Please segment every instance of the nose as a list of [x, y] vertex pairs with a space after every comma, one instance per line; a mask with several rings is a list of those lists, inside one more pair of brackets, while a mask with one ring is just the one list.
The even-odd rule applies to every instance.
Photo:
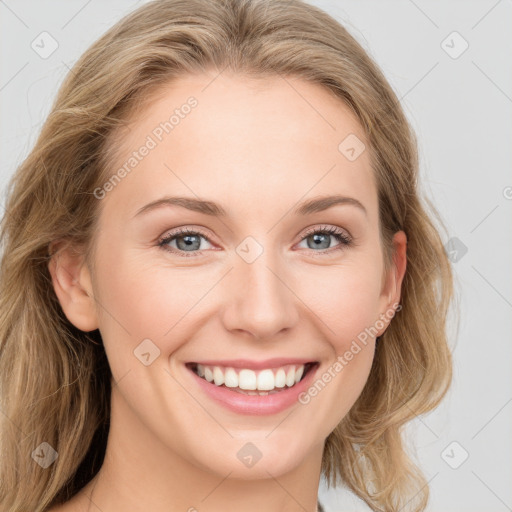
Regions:
[[231, 331], [237, 331], [248, 333], [253, 337], [261, 340], [274, 338], [283, 331], [290, 330], [296, 325], [300, 317], [298, 309], [299, 300], [294, 294], [290, 276], [265, 251], [253, 263], [248, 263], [242, 260], [237, 261], [228, 278], [228, 298], [226, 307], [223, 314], [223, 320], [225, 328]]

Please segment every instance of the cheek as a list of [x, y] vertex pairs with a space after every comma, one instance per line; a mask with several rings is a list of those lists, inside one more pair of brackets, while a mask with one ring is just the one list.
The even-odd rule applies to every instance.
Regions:
[[377, 261], [373, 267], [340, 267], [323, 279], [319, 271], [317, 280], [311, 281], [323, 286], [308, 288], [310, 292], [305, 301], [315, 313], [318, 319], [317, 325], [322, 329], [328, 348], [328, 355], [315, 380], [300, 398], [301, 403], [314, 407], [319, 420], [314, 420], [316, 427], [326, 436], [332, 431], [353, 406], [365, 386], [374, 360], [375, 338], [373, 328], [379, 318], [380, 268]]
[[152, 258], [128, 250], [120, 251], [106, 253], [102, 261], [102, 274], [98, 276], [98, 296], [101, 303], [100, 312], [104, 329], [115, 329], [125, 337], [129, 335], [133, 342], [147, 338], [158, 340], [166, 337], [173, 328], [201, 298], [207, 289], [203, 275], [192, 268], [177, 269], [166, 266], [164, 259]]
[[380, 296], [380, 268], [377, 261], [373, 265], [363, 266], [349, 265], [330, 269], [320, 268], [315, 271], [316, 275], [311, 274], [305, 279], [299, 295], [321, 322], [325, 335], [338, 354], [346, 350], [352, 340], [367, 329], [374, 325], [379, 316]]

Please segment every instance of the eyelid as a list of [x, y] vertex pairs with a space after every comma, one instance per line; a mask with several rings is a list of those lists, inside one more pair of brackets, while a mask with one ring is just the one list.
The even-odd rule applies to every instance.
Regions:
[[[330, 254], [338, 250], [342, 250], [354, 245], [354, 238], [347, 229], [332, 225], [317, 225], [311, 226], [303, 231], [295, 245], [303, 241], [309, 236], [319, 232], [326, 233], [337, 239], [339, 243], [336, 246], [318, 251], [309, 250], [313, 255], [318, 256]], [[170, 253], [174, 253], [186, 257], [195, 256], [199, 256], [206, 250], [191, 251], [187, 254], [188, 251], [182, 251], [165, 247], [166, 243], [181, 235], [192, 234], [196, 234], [201, 236], [211, 244], [214, 244], [211, 239], [210, 235], [205, 233], [202, 228], [194, 225], [189, 225], [181, 227], [175, 228], [169, 230], [158, 239], [158, 246]]]
[[307, 250], [308, 255], [315, 257], [328, 257], [334, 254], [336, 255], [341, 251], [343, 251], [356, 245], [355, 240], [349, 231], [338, 226], [330, 225], [316, 225], [309, 228], [301, 235], [300, 240], [296, 243], [301, 243], [309, 236], [316, 233], [325, 233], [337, 239], [338, 243], [336, 246], [318, 251], [312, 250]]
[[158, 239], [159, 243], [169, 238], [173, 238], [181, 234], [185, 234], [189, 233], [194, 234], [198, 234], [202, 236], [211, 243], [212, 243], [210, 234], [208, 234], [201, 228], [194, 225], [185, 226], [174, 228], [168, 230], [162, 235]]
[[[162, 235], [158, 239], [159, 242], [167, 238], [172, 235], [173, 237], [183, 233], [187, 233], [188, 232], [200, 234], [211, 243], [211, 235], [206, 233], [202, 228], [194, 225], [185, 225], [187, 226], [174, 228], [168, 230]], [[352, 239], [354, 238], [346, 228], [326, 224], [322, 225], [315, 224], [315, 225], [308, 227], [300, 236], [298, 242], [302, 241], [306, 236], [319, 231], [336, 231], [340, 230], [346, 233], [348, 238]]]
[[301, 235], [300, 242], [306, 237], [318, 231], [325, 232], [332, 234], [336, 233], [337, 234], [346, 235], [346, 238], [353, 240], [354, 238], [349, 231], [345, 228], [340, 227], [332, 225], [325, 224], [323, 225], [315, 225], [311, 227], [306, 229], [306, 231]]

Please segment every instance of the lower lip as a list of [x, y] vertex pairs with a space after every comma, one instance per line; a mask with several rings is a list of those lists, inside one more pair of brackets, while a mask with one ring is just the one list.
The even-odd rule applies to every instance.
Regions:
[[217, 386], [198, 376], [193, 370], [186, 368], [189, 373], [191, 373], [199, 387], [212, 399], [232, 411], [240, 414], [253, 415], [266, 415], [278, 413], [286, 409], [298, 401], [298, 396], [308, 388], [318, 368], [318, 363], [313, 367], [311, 367], [305, 377], [298, 383], [291, 387], [277, 393], [266, 395], [247, 395], [234, 391], [227, 387], [223, 386]]

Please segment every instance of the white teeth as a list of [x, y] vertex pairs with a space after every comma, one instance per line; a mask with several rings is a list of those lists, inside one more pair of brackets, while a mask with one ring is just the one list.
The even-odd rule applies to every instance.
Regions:
[[248, 369], [244, 369], [240, 371], [238, 377], [239, 382], [238, 385], [241, 389], [248, 390], [257, 390], [257, 384], [256, 375], [254, 371]]
[[213, 374], [214, 380], [215, 385], [219, 386], [223, 384], [224, 384], [224, 374], [220, 367], [216, 366], [215, 366], [213, 370]]
[[258, 374], [257, 381], [257, 386], [258, 390], [270, 390], [274, 389], [274, 375], [271, 369], [265, 369]]
[[295, 371], [293, 367], [291, 367], [288, 371], [286, 375], [286, 385], [290, 387], [294, 385], [295, 383]]
[[304, 365], [288, 365], [275, 369], [266, 369], [262, 370], [257, 373], [250, 369], [242, 369], [238, 370], [232, 367], [207, 366], [197, 363], [196, 370], [197, 375], [218, 386], [224, 385], [227, 387], [245, 391], [246, 394], [255, 395], [265, 395], [273, 392], [277, 392], [276, 388], [291, 387], [300, 381], [304, 373]]
[[281, 388], [285, 386], [286, 384], [286, 376], [285, 371], [281, 368], [276, 372], [275, 379], [275, 387], [277, 388]]
[[238, 387], [238, 380], [239, 382], [238, 376], [233, 368], [227, 368], [225, 374], [224, 379], [225, 377], [225, 381], [224, 383], [226, 387], [230, 387], [234, 388]]
[[212, 382], [213, 380], [213, 371], [208, 367], [204, 367], [204, 371], [205, 373], [204, 377], [208, 382]]

